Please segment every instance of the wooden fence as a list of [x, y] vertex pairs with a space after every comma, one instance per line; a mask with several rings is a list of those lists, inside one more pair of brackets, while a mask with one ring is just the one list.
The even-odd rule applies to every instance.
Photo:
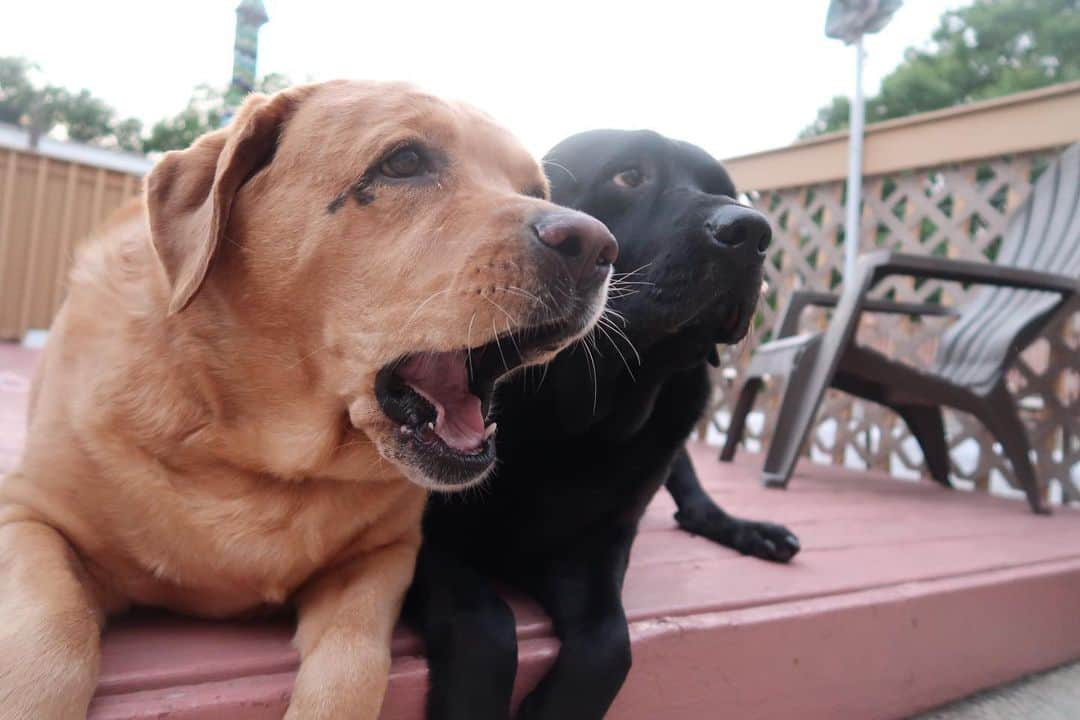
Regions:
[[[866, 133], [860, 253], [883, 248], [985, 261], [993, 259], [1010, 214], [1028, 195], [1034, 180], [1061, 148], [1080, 139], [1080, 83], [1068, 84], [871, 126]], [[747, 347], [728, 350], [728, 365], [736, 371], [718, 379], [711, 418], [717, 429], [724, 431], [742, 371], [757, 343], [767, 339], [792, 289], [838, 289], [843, 263], [844, 182], [847, 134], [839, 133], [777, 150], [733, 159], [725, 162], [736, 183], [771, 221], [775, 235], [765, 271], [770, 287]], [[1040, 477], [1053, 480], [1055, 498], [1062, 492], [1080, 499], [1080, 440], [1077, 404], [1080, 397], [1080, 311], [1049, 328], [1025, 354], [1008, 381], [1019, 402], [1036, 453]], [[829, 390], [806, 452], [821, 461], [882, 469], [902, 476], [924, 472], [919, 447], [900, 419], [882, 407]], [[947, 415], [955, 481], [980, 489], [1007, 490], [1013, 478], [1007, 461], [994, 450], [992, 441], [975, 418], [959, 413]], [[945, 320], [866, 315], [859, 326], [859, 342], [913, 364], [928, 363], [934, 358], [935, 340]], [[975, 290], [954, 284], [891, 278], [877, 289], [898, 299], [958, 305]], [[768, 441], [778, 403], [779, 383], [769, 382], [757, 405], [765, 420], [748, 428], [752, 448]], [[823, 329], [829, 316], [823, 311], [806, 311], [804, 329]]]
[[107, 152], [86, 147], [87, 152], [51, 152], [61, 144], [51, 141], [38, 151], [0, 145], [0, 340], [20, 338], [29, 328], [48, 328], [64, 294], [67, 276], [75, 246], [125, 200], [141, 190], [139, 162], [111, 163], [98, 161], [109, 156]]

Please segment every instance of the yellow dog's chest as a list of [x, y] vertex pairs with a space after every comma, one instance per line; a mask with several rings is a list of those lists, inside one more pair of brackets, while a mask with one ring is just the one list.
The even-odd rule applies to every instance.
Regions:
[[409, 532], [418, 532], [424, 493], [402, 481], [373, 487], [337, 483], [276, 483], [245, 493], [191, 493], [177, 499], [170, 511], [159, 514], [151, 537], [127, 538], [125, 554], [135, 567], [112, 569], [110, 573], [123, 576], [122, 593], [136, 603], [165, 606], [178, 611], [221, 617], [285, 602], [319, 570]]

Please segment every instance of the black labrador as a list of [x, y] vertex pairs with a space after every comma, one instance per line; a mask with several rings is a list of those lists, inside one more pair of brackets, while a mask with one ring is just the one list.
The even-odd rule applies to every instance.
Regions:
[[430, 669], [429, 719], [489, 720], [509, 717], [517, 654], [514, 617], [495, 589], [496, 582], [513, 585], [537, 600], [551, 617], [562, 646], [554, 666], [523, 702], [516, 717], [569, 720], [601, 718], [617, 694], [631, 665], [630, 639], [620, 595], [637, 524], [652, 497], [664, 483], [677, 502], [679, 526], [746, 554], [784, 563], [799, 551], [798, 541], [785, 527], [739, 519], [724, 512], [703, 492], [684, 446], [711, 393], [706, 363], [717, 364], [716, 343], [735, 343], [746, 334], [758, 298], [770, 228], [762, 214], [735, 202], [735, 188], [723, 167], [702, 149], [646, 131], [597, 131], [575, 135], [553, 148], [545, 160], [555, 202], [587, 212], [605, 222], [621, 244], [606, 322], [591, 341], [563, 352], [543, 371], [505, 381], [496, 398], [499, 467], [483, 489], [468, 497], [434, 495], [425, 517], [425, 538], [405, 614], [425, 639]]

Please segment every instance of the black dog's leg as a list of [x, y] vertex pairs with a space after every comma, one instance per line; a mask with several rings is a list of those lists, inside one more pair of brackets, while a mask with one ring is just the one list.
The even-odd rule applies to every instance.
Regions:
[[729, 515], [720, 508], [702, 488], [686, 449], [682, 448], [678, 453], [665, 485], [678, 506], [675, 518], [681, 528], [691, 533], [705, 537], [741, 553], [772, 561], [787, 562], [799, 552], [800, 544], [795, 535], [785, 527], [775, 524], [745, 520]]
[[517, 666], [516, 626], [512, 611], [496, 592], [489, 578], [470, 567], [452, 552], [433, 550], [425, 541], [418, 558], [416, 575], [406, 601], [405, 616], [424, 638], [429, 668], [429, 690], [427, 698], [427, 719], [432, 720], [507, 720], [510, 716], [510, 699]]
[[623, 684], [631, 664], [631, 650], [628, 627], [621, 600], [621, 589], [633, 532], [613, 540], [609, 538], [575, 548], [573, 557], [565, 559], [548, 568], [532, 583], [535, 596], [551, 617], [562, 646], [554, 665], [535, 688], [524, 700], [517, 714], [517, 720], [601, 720]]

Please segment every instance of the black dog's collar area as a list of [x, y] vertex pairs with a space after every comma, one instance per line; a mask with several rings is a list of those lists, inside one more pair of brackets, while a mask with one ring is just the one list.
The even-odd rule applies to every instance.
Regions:
[[753, 321], [757, 298], [739, 300], [729, 297], [723, 297], [700, 311], [690, 314], [687, 320], [671, 328], [669, 334], [642, 352], [653, 361], [684, 369], [706, 362], [713, 367], [720, 367], [719, 345], [734, 345], [744, 339]]
[[716, 344], [736, 344], [744, 338], [752, 321], [757, 302], [756, 295], [752, 300], [724, 302], [714, 313], [716, 319], [711, 327], [716, 328], [716, 333], [713, 339]]

